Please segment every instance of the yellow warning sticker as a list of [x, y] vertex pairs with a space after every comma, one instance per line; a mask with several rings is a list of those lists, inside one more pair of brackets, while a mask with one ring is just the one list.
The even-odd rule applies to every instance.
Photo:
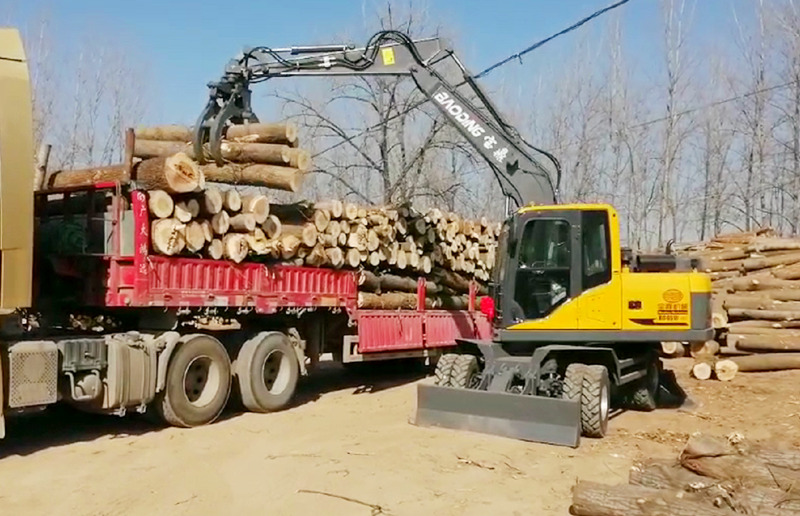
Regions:
[[384, 66], [389, 66], [395, 64], [395, 57], [393, 48], [381, 48], [381, 54]]

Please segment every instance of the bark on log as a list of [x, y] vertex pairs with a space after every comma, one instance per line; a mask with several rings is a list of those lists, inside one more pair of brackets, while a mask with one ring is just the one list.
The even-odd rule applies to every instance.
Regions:
[[786, 266], [800, 262], [800, 252], [794, 252], [787, 255], [761, 257], [755, 258], [749, 258], [742, 261], [742, 266], [745, 270], [749, 271], [767, 268], [782, 265]]
[[252, 123], [248, 124], [242, 124], [232, 125], [227, 128], [225, 137], [230, 140], [259, 143], [283, 143], [291, 145], [295, 145], [297, 141], [298, 133], [296, 125], [292, 123]]
[[729, 317], [735, 318], [764, 320], [785, 321], [800, 321], [800, 312], [795, 311], [773, 310], [744, 309], [736, 308], [730, 308], [728, 312]]
[[660, 516], [668, 515], [675, 516], [711, 516], [736, 515], [733, 511], [708, 505], [687, 493], [679, 493], [663, 490], [659, 490], [633, 485], [609, 485], [585, 481], [579, 481], [572, 489], [572, 504], [569, 509], [571, 514], [578, 516]]
[[[378, 294], [363, 292], [358, 292], [358, 307], [366, 309], [416, 309], [417, 305], [417, 298], [416, 294], [406, 293], [390, 293]], [[430, 299], [426, 301], [430, 304]]]
[[[733, 337], [735, 340], [735, 348], [748, 351], [765, 351], [769, 352], [784, 351], [800, 351], [800, 336], [794, 335], [787, 335], [777, 332], [772, 333], [750, 334], [729, 334], [729, 338]], [[783, 330], [784, 333], [789, 330]]]
[[53, 172], [47, 179], [46, 188], [65, 188], [90, 186], [98, 183], [118, 181], [123, 184], [127, 183], [130, 179], [127, 175], [127, 169], [125, 165], [112, 165], [110, 166], [98, 167], [86, 169], [70, 170], [65, 170]]
[[726, 297], [724, 304], [726, 310], [734, 309], [738, 308], [743, 309], [767, 310], [788, 311], [800, 311], [800, 302], [784, 301], [778, 301], [763, 297], [749, 296], [741, 296], [733, 294]]
[[205, 185], [203, 172], [198, 165], [185, 154], [178, 153], [168, 157], [148, 159], [138, 163], [134, 168], [134, 176], [138, 185], [145, 190], [161, 189], [169, 193], [186, 193], [203, 189]]
[[781, 279], [765, 277], [759, 278], [744, 277], [742, 278], [736, 278], [731, 282], [733, 290], [738, 291], [752, 291], [778, 289], [800, 289], [800, 282], [792, 281]]
[[134, 133], [136, 140], [149, 140], [164, 141], [187, 142], [192, 141], [193, 136], [191, 127], [177, 125], [165, 125], [161, 126], [139, 127], [134, 129]]
[[148, 207], [151, 214], [158, 218], [167, 218], [171, 217], [174, 210], [174, 202], [171, 196], [166, 192], [162, 190], [153, 190], [148, 192], [147, 191], [148, 201]]
[[300, 189], [304, 178], [304, 173], [300, 170], [295, 168], [261, 164], [251, 165], [229, 164], [218, 166], [213, 164], [199, 166], [208, 181], [240, 185], [260, 186], [287, 191], [296, 192]]
[[185, 248], [185, 237], [183, 233], [184, 224], [173, 218], [167, 219], [159, 219], [151, 223], [151, 240], [153, 248], [157, 253], [169, 256], [179, 253]]
[[763, 354], [738, 357], [733, 357], [729, 359], [736, 363], [740, 372], [773, 371], [795, 369], [800, 369], [800, 354], [796, 353], [776, 353], [772, 354]]

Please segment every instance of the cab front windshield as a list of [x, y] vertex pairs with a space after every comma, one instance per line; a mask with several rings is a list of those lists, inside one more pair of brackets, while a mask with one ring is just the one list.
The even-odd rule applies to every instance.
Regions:
[[559, 219], [534, 219], [526, 223], [519, 245], [519, 265], [515, 282], [514, 297], [515, 302], [514, 319], [538, 319], [546, 316], [569, 298], [570, 286], [570, 226], [567, 221]]

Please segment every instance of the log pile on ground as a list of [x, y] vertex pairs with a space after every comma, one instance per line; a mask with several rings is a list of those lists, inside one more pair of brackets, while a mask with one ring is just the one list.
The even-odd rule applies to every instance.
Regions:
[[[702, 270], [710, 275], [712, 280], [712, 321], [717, 333], [717, 342], [693, 345], [692, 354], [697, 360], [692, 372], [697, 378], [704, 379], [713, 374], [732, 377], [738, 371], [763, 371], [800, 368], [800, 273], [800, 238], [779, 238], [769, 229], [721, 235], [708, 242], [687, 247], [682, 252], [688, 256], [702, 258]], [[720, 361], [718, 355], [733, 355]]]
[[580, 481], [573, 487], [570, 513], [577, 516], [656, 515], [699, 515], [718, 516], [739, 514], [773, 516], [800, 515], [800, 450], [783, 448], [751, 442], [735, 434], [726, 439], [696, 434], [690, 438], [677, 460], [648, 459], [635, 463], [630, 472], [628, 484], [612, 485]]
[[[230, 260], [238, 263], [248, 260], [277, 262], [318, 267], [361, 269], [359, 306], [365, 308], [417, 308], [417, 278], [425, 277], [426, 304], [430, 308], [465, 309], [471, 279], [485, 284], [494, 265], [496, 243], [500, 227], [484, 218], [472, 221], [438, 209], [419, 211], [409, 205], [368, 207], [338, 200], [284, 204], [274, 203], [265, 188], [297, 192], [311, 163], [310, 154], [298, 147], [297, 130], [292, 124], [253, 124], [229, 126], [220, 147], [224, 164], [214, 164], [205, 148], [202, 165], [196, 158], [191, 129], [183, 126], [163, 126], [136, 129], [132, 152], [135, 162], [130, 171], [125, 165], [54, 173], [48, 180], [48, 188], [76, 187], [111, 181], [126, 183], [146, 192], [151, 221], [151, 246], [154, 253], [169, 256], [180, 255]], [[245, 195], [239, 186], [248, 187]]]

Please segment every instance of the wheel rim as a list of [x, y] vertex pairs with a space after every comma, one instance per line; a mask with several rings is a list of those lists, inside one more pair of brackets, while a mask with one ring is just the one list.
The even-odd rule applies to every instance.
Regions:
[[221, 366], [208, 356], [204, 355], [193, 358], [186, 367], [183, 377], [184, 393], [189, 403], [198, 407], [208, 405], [218, 393], [222, 383]]
[[263, 366], [263, 378], [265, 386], [271, 394], [279, 394], [285, 390], [288, 386], [290, 381], [290, 359], [286, 354], [279, 350], [272, 350], [265, 358]]
[[604, 382], [601, 387], [600, 396], [600, 419], [603, 425], [605, 425], [605, 423], [608, 419], [609, 409], [609, 396], [608, 385]]

